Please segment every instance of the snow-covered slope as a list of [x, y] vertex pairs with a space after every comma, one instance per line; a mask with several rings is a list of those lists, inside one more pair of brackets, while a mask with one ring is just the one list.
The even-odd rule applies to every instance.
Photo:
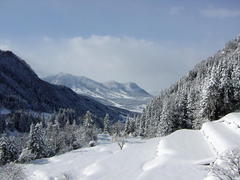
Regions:
[[201, 131], [209, 143], [212, 147], [216, 154], [219, 154], [229, 149], [232, 149], [238, 146], [239, 148], [240, 144], [240, 126], [237, 124], [240, 124], [240, 113], [232, 113], [225, 116], [218, 121], [212, 122], [204, 123]]
[[175, 132], [168, 136], [160, 138], [155, 138], [148, 140], [143, 140], [136, 138], [129, 138], [122, 152], [116, 143], [112, 143], [110, 137], [100, 136], [99, 145], [93, 148], [86, 148], [77, 150], [58, 156], [46, 159], [37, 160], [27, 165], [24, 165], [31, 180], [64, 180], [64, 175], [69, 175], [74, 180], [150, 180], [157, 180], [161, 179], [168, 180], [202, 180], [207, 176], [208, 170], [206, 165], [213, 161], [216, 155], [227, 149], [240, 145], [239, 141], [240, 139], [239, 127], [231, 125], [234, 123], [238, 124], [240, 120], [240, 113], [234, 113], [226, 116], [218, 121], [205, 123], [201, 130], [180, 130]]
[[90, 79], [83, 76], [75, 76], [68, 74], [61, 73], [53, 76], [49, 76], [43, 79], [51, 83], [59, 85], [63, 85], [69, 87], [79, 94], [81, 94], [92, 97], [107, 105], [110, 105], [134, 111], [141, 112], [147, 103], [152, 97], [151, 95], [134, 83], [121, 83], [114, 81], [109, 82], [105, 83], [100, 83]]

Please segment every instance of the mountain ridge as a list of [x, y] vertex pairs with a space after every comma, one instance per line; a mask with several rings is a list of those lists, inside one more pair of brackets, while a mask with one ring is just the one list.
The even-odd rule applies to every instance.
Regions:
[[71, 108], [75, 110], [79, 115], [83, 115], [88, 110], [95, 114], [99, 119], [99, 125], [101, 120], [107, 112], [114, 121], [121, 120], [121, 119], [131, 113], [125, 110], [124, 109], [121, 113], [121, 109], [116, 110], [113, 108], [102, 104], [88, 97], [79, 95], [70, 89], [64, 86], [54, 85], [44, 81], [45, 80], [40, 79], [37, 75], [26, 62], [10, 51], [4, 51], [0, 50], [0, 106], [12, 110], [19, 110], [17, 109], [31, 110], [39, 112], [53, 112], [58, 110], [61, 108]]
[[77, 76], [67, 73], [61, 73], [43, 78], [48, 82], [55, 84], [67, 86], [79, 94], [80, 94], [92, 97], [101, 102], [105, 104], [135, 111], [139, 111], [143, 108], [137, 109], [141, 106], [144, 106], [149, 99], [154, 97], [136, 84], [136, 83], [132, 82], [124, 83], [120, 83], [116, 81], [110, 81], [103, 83], [98, 82], [84, 76]]

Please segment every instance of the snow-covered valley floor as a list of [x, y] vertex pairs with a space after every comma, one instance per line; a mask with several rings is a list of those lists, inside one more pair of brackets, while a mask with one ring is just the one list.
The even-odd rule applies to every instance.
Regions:
[[30, 180], [65, 180], [67, 175], [72, 180], [160, 180], [202, 180], [206, 177], [208, 170], [206, 165], [213, 161], [217, 153], [229, 148], [240, 145], [240, 136], [238, 122], [236, 119], [240, 119], [240, 115], [235, 113], [227, 116], [218, 121], [214, 122], [206, 123], [201, 130], [180, 130], [175, 132], [168, 136], [161, 138], [155, 138], [147, 140], [143, 140], [136, 138], [129, 138], [122, 151], [116, 143], [112, 143], [110, 139], [104, 138], [100, 139], [100, 144], [92, 148], [85, 148], [66, 153], [61, 155], [46, 159], [37, 160], [29, 164], [24, 165], [26, 171]]

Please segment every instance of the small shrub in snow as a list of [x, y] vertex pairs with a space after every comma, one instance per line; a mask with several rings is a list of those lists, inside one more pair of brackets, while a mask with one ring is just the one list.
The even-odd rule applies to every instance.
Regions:
[[125, 144], [125, 140], [126, 139], [123, 138], [119, 139], [118, 144], [121, 150], [122, 150]]
[[122, 150], [125, 144], [126, 144], [125, 137], [123, 136], [116, 136], [114, 137], [113, 138], [113, 142], [117, 142], [117, 143], [121, 150]]
[[209, 176], [213, 176], [219, 180], [240, 180], [240, 148], [236, 148], [232, 150], [229, 150], [219, 155], [214, 163], [211, 164], [210, 169]]
[[65, 173], [63, 174], [64, 180], [72, 180], [73, 179], [72, 175], [68, 173]]

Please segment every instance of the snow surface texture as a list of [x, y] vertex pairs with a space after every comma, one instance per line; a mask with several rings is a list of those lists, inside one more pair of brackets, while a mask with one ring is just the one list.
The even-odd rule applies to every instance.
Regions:
[[204, 124], [201, 130], [180, 130], [175, 132], [168, 136], [161, 138], [155, 138], [147, 140], [142, 140], [138, 138], [128, 138], [122, 151], [116, 143], [112, 143], [111, 138], [105, 135], [99, 136], [99, 145], [92, 148], [85, 148], [66, 153], [61, 155], [46, 159], [37, 160], [25, 166], [29, 179], [34, 180], [65, 180], [67, 176], [74, 180], [150, 180], [157, 180], [161, 179], [168, 180], [202, 180], [206, 177], [208, 172], [207, 165], [214, 160], [216, 154], [220, 153], [227, 149], [240, 145], [238, 141], [240, 137], [238, 130], [234, 124], [238, 124], [240, 120], [240, 113], [230, 114], [215, 122], [209, 122]]

